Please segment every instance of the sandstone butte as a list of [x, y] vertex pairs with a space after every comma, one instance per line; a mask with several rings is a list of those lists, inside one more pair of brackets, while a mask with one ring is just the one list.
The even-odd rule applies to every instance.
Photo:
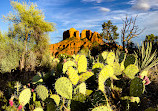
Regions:
[[[86, 48], [90, 49], [95, 45], [93, 44], [106, 45], [104, 44], [108, 45], [108, 44], [104, 42], [101, 36], [98, 32], [93, 32], [90, 30], [82, 30], [81, 34], [80, 35], [79, 31], [73, 28], [70, 28], [70, 30], [64, 31], [63, 34], [63, 40], [60, 42], [55, 44], [51, 44], [50, 49], [51, 55], [56, 56], [58, 56], [60, 54], [66, 54], [70, 55], [77, 54], [81, 49]], [[120, 47], [121, 48], [118, 44], [117, 47]]]

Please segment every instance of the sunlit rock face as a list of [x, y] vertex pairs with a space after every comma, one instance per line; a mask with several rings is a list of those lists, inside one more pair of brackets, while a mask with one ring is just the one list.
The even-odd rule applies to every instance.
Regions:
[[76, 54], [82, 49], [84, 48], [88, 48], [90, 49], [96, 44], [100, 45], [104, 45], [105, 43], [102, 38], [98, 32], [94, 32], [94, 33], [90, 30], [82, 30], [81, 34], [80, 35], [79, 31], [73, 28], [70, 28], [70, 30], [64, 31], [63, 34], [63, 40], [60, 42], [55, 44], [51, 44], [50, 48], [51, 52], [51, 55], [56, 56], [58, 56], [60, 54], [67, 54], [71, 55]]

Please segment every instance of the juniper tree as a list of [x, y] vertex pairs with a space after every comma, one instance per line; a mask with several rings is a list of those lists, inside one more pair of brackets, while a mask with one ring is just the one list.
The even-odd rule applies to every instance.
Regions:
[[109, 20], [107, 23], [105, 21], [102, 25], [102, 31], [104, 32], [101, 33], [102, 37], [110, 42], [113, 42], [120, 37], [118, 37], [119, 35], [117, 32], [117, 28], [118, 30], [117, 26], [111, 24], [113, 23]]

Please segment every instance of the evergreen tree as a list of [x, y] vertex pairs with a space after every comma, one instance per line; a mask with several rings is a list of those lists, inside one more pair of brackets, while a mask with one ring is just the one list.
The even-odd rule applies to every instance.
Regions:
[[103, 27], [102, 31], [104, 32], [101, 33], [102, 37], [110, 42], [113, 42], [120, 37], [117, 37], [120, 35], [116, 32], [118, 28], [116, 27], [118, 26], [112, 25], [112, 22], [110, 20], [106, 23], [105, 21], [102, 25], [102, 29]]

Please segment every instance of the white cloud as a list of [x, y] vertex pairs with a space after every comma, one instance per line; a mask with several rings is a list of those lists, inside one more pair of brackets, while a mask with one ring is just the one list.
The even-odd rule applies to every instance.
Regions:
[[111, 10], [109, 8], [101, 7], [100, 6], [100, 10], [104, 12], [109, 12]]
[[150, 5], [148, 1], [149, 0], [137, 0], [137, 1], [133, 6], [134, 9], [145, 10], [145, 11], [149, 10], [151, 6]]
[[139, 10], [142, 10], [147, 11], [151, 9], [151, 8], [156, 9], [158, 9], [158, 0], [132, 0], [127, 3], [133, 5], [132, 8]]
[[101, 3], [103, 1], [101, 0], [81, 0], [84, 2], [92, 2]]

